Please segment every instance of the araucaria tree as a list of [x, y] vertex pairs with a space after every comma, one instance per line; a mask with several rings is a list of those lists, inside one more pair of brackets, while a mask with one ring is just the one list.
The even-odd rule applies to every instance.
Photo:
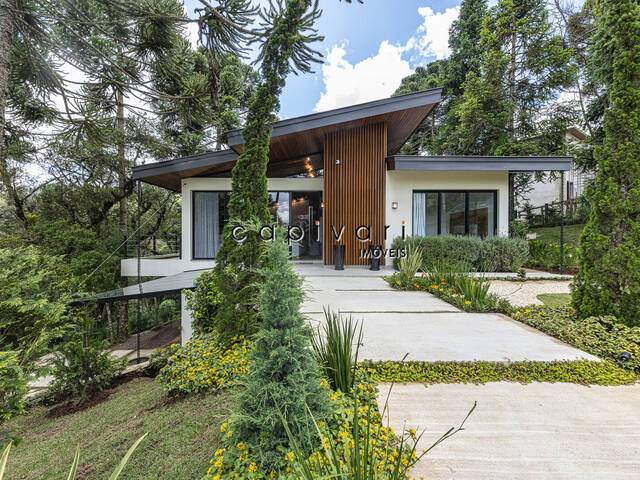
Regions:
[[289, 256], [287, 244], [280, 238], [266, 247], [266, 267], [263, 272], [264, 281], [260, 286], [258, 300], [262, 322], [260, 328], [255, 336], [255, 343], [249, 357], [251, 365], [246, 381], [246, 387], [240, 395], [238, 414], [233, 418], [231, 426], [235, 437], [243, 439], [252, 458], [266, 471], [278, 470], [284, 459], [283, 448], [289, 450], [289, 440], [280, 415], [285, 418], [296, 439], [306, 446], [315, 438], [315, 426], [313, 420], [325, 420], [328, 413], [328, 397], [321, 387], [318, 367], [309, 351], [312, 333], [299, 309], [304, 297], [301, 280], [288, 262]]
[[586, 195], [592, 207], [592, 213], [580, 239], [581, 249], [580, 270], [574, 281], [573, 301], [578, 314], [584, 317], [602, 314], [611, 314], [630, 325], [640, 325], [640, 57], [640, 6], [635, 0], [603, 0], [599, 6], [594, 60], [600, 80], [607, 88], [609, 105], [604, 116], [604, 142], [594, 152], [597, 168], [596, 178], [587, 190]]
[[320, 39], [311, 28], [320, 14], [316, 3], [312, 5], [306, 0], [289, 0], [282, 9], [275, 5], [263, 16], [267, 20], [266, 27], [261, 35], [266, 39], [260, 53], [262, 80], [250, 105], [243, 134], [244, 149], [232, 171], [232, 192], [228, 206], [230, 220], [225, 227], [223, 243], [217, 255], [215, 268], [216, 284], [224, 298], [217, 311], [215, 324], [223, 342], [238, 334], [248, 334], [254, 332], [257, 316], [255, 286], [262, 250], [262, 242], [255, 231], [250, 231], [240, 244], [232, 234], [233, 228], [239, 223], [257, 220], [263, 224], [268, 224], [272, 221], [267, 207], [268, 199], [266, 175], [272, 123], [279, 108], [279, 96], [284, 86], [287, 74], [292, 71], [308, 72], [317, 55], [307, 44]]

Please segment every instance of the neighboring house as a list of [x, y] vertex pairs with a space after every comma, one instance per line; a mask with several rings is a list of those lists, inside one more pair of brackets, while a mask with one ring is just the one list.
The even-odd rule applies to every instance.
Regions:
[[[569, 170], [572, 159], [565, 157], [513, 157], [399, 156], [398, 151], [441, 99], [441, 88], [425, 91], [275, 122], [273, 126], [267, 174], [271, 213], [283, 225], [296, 226], [305, 234], [303, 240], [291, 246], [294, 260], [333, 265], [333, 245], [346, 245], [345, 265], [367, 265], [369, 261], [362, 256], [370, 244], [389, 248], [394, 237], [404, 235], [508, 235], [510, 172]], [[194, 278], [214, 263], [227, 213], [226, 207], [231, 189], [231, 170], [244, 147], [240, 130], [228, 134], [229, 150], [207, 153], [136, 167], [133, 173], [134, 179], [180, 193], [182, 197], [182, 232], [181, 255], [141, 259], [140, 275], [166, 277], [99, 296], [101, 301], [164, 295], [192, 287]], [[121, 273], [126, 276], [137, 276], [137, 259], [124, 259]], [[184, 308], [183, 295], [183, 342], [191, 336], [191, 320]]]
[[[532, 186], [533, 190], [526, 195], [528, 198], [528, 204], [534, 207], [540, 207], [550, 203], [560, 201], [561, 197], [561, 180], [558, 175], [555, 179], [544, 182], [535, 182]], [[563, 190], [563, 200], [572, 200], [581, 197], [584, 193], [586, 186], [594, 177], [594, 173], [584, 173], [573, 165], [571, 169], [565, 173], [565, 182]], [[582, 144], [586, 139], [588, 135], [576, 127], [572, 127], [566, 130], [565, 139], [567, 144], [575, 146]]]

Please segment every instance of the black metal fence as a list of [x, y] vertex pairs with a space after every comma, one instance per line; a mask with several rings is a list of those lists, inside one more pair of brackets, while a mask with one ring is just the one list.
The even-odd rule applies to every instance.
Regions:
[[[181, 235], [176, 234], [172, 235], [142, 235], [140, 238], [140, 257], [151, 257], [167, 255], [168, 256], [181, 256]], [[123, 248], [124, 258], [133, 258], [137, 256], [138, 252], [137, 236], [131, 235], [127, 240]]]
[[561, 222], [561, 206], [564, 205], [564, 224], [572, 224], [583, 223], [588, 219], [590, 207], [584, 198], [579, 198], [566, 200], [562, 202], [558, 201], [547, 203], [543, 205], [534, 207], [529, 205], [526, 206], [518, 213], [517, 218], [524, 220], [530, 228], [549, 226], [559, 226]]

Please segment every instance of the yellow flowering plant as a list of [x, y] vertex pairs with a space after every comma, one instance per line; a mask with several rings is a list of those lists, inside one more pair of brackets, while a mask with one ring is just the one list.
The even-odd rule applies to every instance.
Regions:
[[230, 347], [226, 348], [219, 342], [215, 331], [211, 333], [195, 335], [184, 347], [179, 348], [168, 360], [166, 366], [160, 370], [156, 380], [169, 392], [185, 394], [225, 389], [235, 385], [237, 381], [245, 376], [250, 363], [246, 356], [252, 344], [245, 338], [241, 337], [234, 338]]
[[[283, 461], [281, 466], [272, 471], [261, 470], [252, 458], [251, 453], [241, 439], [235, 438], [231, 421], [222, 425], [221, 431], [226, 437], [226, 445], [214, 453], [209, 470], [202, 480], [262, 480], [269, 479], [290, 480], [332, 478], [369, 478], [393, 480], [409, 478], [409, 470], [425, 452], [418, 452], [416, 446], [420, 436], [413, 429], [409, 429], [401, 435], [397, 435], [392, 428], [383, 424], [383, 415], [379, 411], [377, 402], [378, 390], [371, 371], [359, 368], [352, 395], [332, 391], [325, 379], [320, 381], [332, 404], [333, 414], [327, 422], [317, 421], [318, 446], [310, 455], [304, 454], [299, 442], [289, 431], [291, 450], [281, 452]], [[449, 430], [436, 444], [458, 431], [461, 427]], [[371, 476], [353, 476], [365, 469]]]

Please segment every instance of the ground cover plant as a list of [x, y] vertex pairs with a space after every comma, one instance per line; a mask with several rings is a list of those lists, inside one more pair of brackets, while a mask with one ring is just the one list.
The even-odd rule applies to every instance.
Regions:
[[[409, 250], [419, 248], [422, 253], [422, 261], [420, 267], [424, 272], [440, 262], [445, 261], [449, 263], [467, 263], [474, 271], [497, 272], [516, 272], [524, 265], [528, 258], [529, 252], [527, 242], [520, 238], [509, 238], [494, 236], [483, 239], [479, 237], [467, 236], [442, 235], [444, 236], [417, 236], [404, 239], [397, 237], [392, 241], [392, 248], [404, 248]], [[399, 269], [401, 259], [394, 259], [394, 268]]]
[[538, 300], [542, 301], [546, 306], [554, 306], [569, 305], [571, 302], [571, 294], [565, 293], [544, 293], [536, 296]]
[[629, 327], [616, 321], [613, 316], [602, 316], [580, 319], [573, 308], [569, 306], [530, 306], [516, 309], [512, 314], [513, 318], [566, 342], [580, 349], [604, 359], [617, 363], [622, 367], [640, 373], [640, 327]]
[[237, 385], [238, 380], [246, 375], [249, 364], [247, 356], [251, 343], [243, 337], [234, 338], [230, 347], [225, 346], [219, 341], [216, 331], [208, 333], [196, 334], [184, 347], [174, 346], [170, 347], [153, 359], [154, 364], [166, 363], [157, 376], [157, 380], [167, 392], [174, 394], [186, 394], [222, 390]]
[[478, 361], [470, 362], [388, 362], [366, 363], [363, 368], [369, 369], [375, 379], [381, 382], [420, 382], [428, 384], [447, 383], [471, 383], [478, 384], [505, 381], [522, 383], [541, 382], [567, 382], [587, 385], [591, 384], [602, 385], [623, 385], [638, 382], [638, 376], [609, 362], [604, 362], [580, 360], [581, 361], [564, 361], [542, 362], [535, 361], [501, 362]]
[[80, 444], [80, 460], [77, 478], [107, 479], [130, 446], [144, 433], [148, 434], [129, 461], [118, 480], [151, 479], [197, 479], [206, 474], [211, 450], [222, 445], [221, 423], [230, 415], [233, 405], [233, 391], [223, 391], [213, 395], [197, 394], [169, 400], [161, 386], [151, 378], [141, 376], [107, 391], [108, 398], [94, 407], [59, 417], [51, 415], [52, 409], [44, 406], [31, 407], [29, 414], [12, 419], [3, 426], [17, 439], [13, 446], [6, 474], [6, 480], [20, 479], [25, 480], [66, 479], [76, 448]]

